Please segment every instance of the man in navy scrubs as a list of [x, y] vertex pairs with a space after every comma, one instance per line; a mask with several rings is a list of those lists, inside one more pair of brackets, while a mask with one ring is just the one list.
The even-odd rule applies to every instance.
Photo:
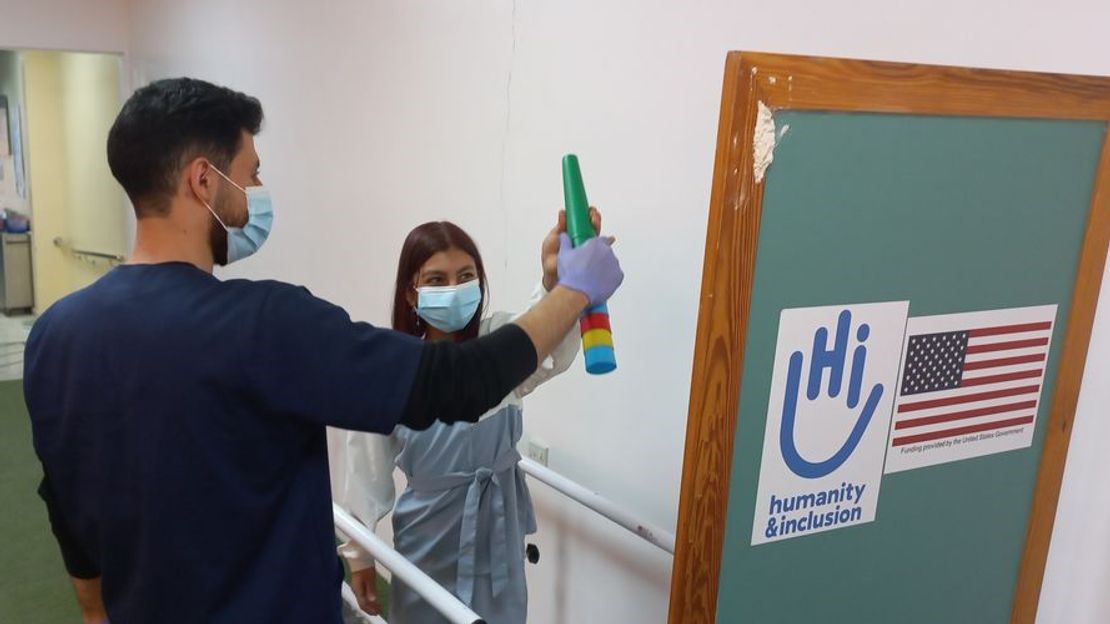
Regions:
[[384, 433], [400, 423], [419, 430], [434, 421], [474, 421], [532, 373], [588, 306], [606, 300], [624, 278], [609, 245], [599, 238], [574, 250], [564, 243], [559, 260], [559, 285], [526, 316], [489, 336], [459, 344], [432, 343], [351, 320], [345, 312], [298, 287], [274, 281], [218, 280], [212, 268], [249, 256], [267, 239], [273, 214], [254, 143], [264, 115], [257, 99], [195, 79], [159, 80], [135, 93], [124, 106], [107, 139], [109, 166], [131, 200], [138, 217], [136, 245], [130, 262], [50, 308], [36, 323], [26, 350], [25, 394], [32, 421], [35, 448], [45, 470], [40, 492], [88, 622], [109, 617], [113, 624], [156, 623], [340, 622], [340, 563], [334, 550], [325, 425]]

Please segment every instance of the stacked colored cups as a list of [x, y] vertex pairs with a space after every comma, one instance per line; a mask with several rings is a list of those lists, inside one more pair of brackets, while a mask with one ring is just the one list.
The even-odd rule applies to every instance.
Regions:
[[[604, 303], [587, 310], [580, 320], [580, 325], [586, 369], [589, 374], [606, 374], [616, 369], [615, 353], [608, 308]], [[562, 166], [567, 233], [575, 247], [596, 236], [589, 217], [589, 206], [586, 196], [577, 157], [571, 153], [563, 157]]]

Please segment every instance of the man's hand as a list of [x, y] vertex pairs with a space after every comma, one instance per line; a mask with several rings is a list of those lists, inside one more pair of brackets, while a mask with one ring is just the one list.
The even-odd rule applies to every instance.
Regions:
[[108, 618], [101, 594], [101, 583], [100, 578], [86, 579], [71, 577], [82, 616], [83, 624], [108, 624]]
[[[541, 262], [543, 270], [543, 285], [545, 290], [549, 292], [558, 284], [558, 254], [560, 245], [559, 235], [566, 231], [566, 215], [565, 210], [559, 210], [556, 225], [549, 232], [544, 239], [541, 248]], [[601, 228], [601, 213], [592, 206], [589, 211], [590, 220], [595, 232], [600, 236]]]
[[360, 608], [369, 615], [381, 615], [377, 591], [377, 578], [375, 566], [371, 565], [370, 567], [351, 573], [351, 587], [356, 597]]

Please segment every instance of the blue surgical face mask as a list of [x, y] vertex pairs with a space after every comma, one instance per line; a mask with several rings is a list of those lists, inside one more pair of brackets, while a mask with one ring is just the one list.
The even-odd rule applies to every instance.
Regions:
[[245, 188], [238, 185], [213, 165], [212, 169], [231, 184], [244, 193], [247, 197], [248, 223], [242, 227], [228, 227], [206, 201], [205, 205], [227, 233], [227, 260], [228, 264], [238, 261], [255, 253], [267, 239], [271, 230], [273, 219], [272, 203], [269, 191], [264, 186], [250, 186]]
[[482, 294], [479, 280], [473, 280], [456, 286], [430, 287], [420, 287], [416, 289], [418, 297], [416, 311], [419, 316], [430, 325], [446, 333], [453, 333], [466, 327], [477, 311], [482, 299]]

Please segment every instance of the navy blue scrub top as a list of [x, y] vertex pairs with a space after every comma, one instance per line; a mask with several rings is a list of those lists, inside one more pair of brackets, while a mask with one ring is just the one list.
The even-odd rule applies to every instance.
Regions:
[[325, 425], [383, 433], [391, 431], [403, 413], [424, 344], [419, 339], [352, 321], [343, 310], [311, 295], [307, 290], [279, 282], [223, 281], [187, 263], [120, 266], [91, 286], [58, 302], [37, 321], [27, 344], [24, 384], [36, 451], [44, 466], [46, 498], [70, 574], [82, 577], [102, 576], [104, 598], [112, 624], [159, 623], [339, 622], [341, 566], [335, 551]]

